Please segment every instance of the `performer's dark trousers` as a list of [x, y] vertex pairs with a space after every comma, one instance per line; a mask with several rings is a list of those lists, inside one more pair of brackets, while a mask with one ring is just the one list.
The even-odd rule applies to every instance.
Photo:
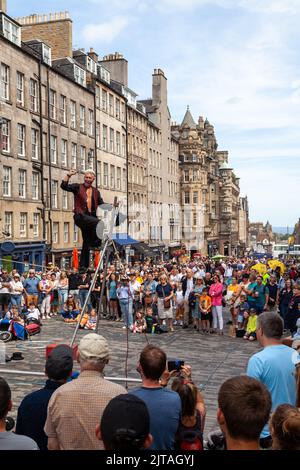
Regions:
[[80, 261], [79, 265], [80, 267], [89, 268], [89, 255], [91, 246], [93, 246], [96, 241], [99, 240], [96, 234], [96, 227], [99, 221], [99, 219], [95, 216], [87, 214], [74, 214], [74, 220], [75, 224], [81, 229], [83, 239], [83, 243], [80, 257]]

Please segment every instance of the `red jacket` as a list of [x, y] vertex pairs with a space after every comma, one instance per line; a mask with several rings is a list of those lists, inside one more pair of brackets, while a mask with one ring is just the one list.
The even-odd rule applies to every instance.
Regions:
[[[61, 187], [62, 189], [74, 194], [74, 208], [73, 212], [76, 214], [89, 214], [87, 203], [87, 196], [86, 192], [87, 188], [83, 184], [73, 183], [75, 184], [70, 184], [62, 180]], [[104, 202], [100, 194], [99, 190], [92, 186], [92, 210], [91, 214], [95, 216], [96, 214], [96, 210], [99, 205], [104, 204]]]
[[222, 306], [222, 301], [223, 285], [220, 282], [212, 284], [209, 290], [209, 294], [212, 298], [212, 305], [215, 306]]

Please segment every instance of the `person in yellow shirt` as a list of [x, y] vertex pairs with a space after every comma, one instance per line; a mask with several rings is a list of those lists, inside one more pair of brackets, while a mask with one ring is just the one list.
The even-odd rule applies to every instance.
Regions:
[[255, 341], [256, 339], [257, 320], [258, 316], [255, 308], [251, 308], [250, 311], [250, 315], [248, 319], [246, 330], [246, 334], [244, 335], [244, 339], [248, 339], [251, 341]]
[[208, 294], [208, 288], [204, 287], [200, 296], [199, 301], [199, 307], [201, 318], [202, 333], [209, 334], [210, 332], [211, 309], [212, 303], [211, 298]]

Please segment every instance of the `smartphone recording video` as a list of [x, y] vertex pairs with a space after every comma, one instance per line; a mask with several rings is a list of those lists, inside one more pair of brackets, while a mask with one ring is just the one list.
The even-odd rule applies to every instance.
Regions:
[[178, 359], [176, 360], [168, 361], [168, 371], [170, 372], [174, 370], [180, 371], [182, 366], [184, 366], [184, 361], [182, 360], [178, 360]]

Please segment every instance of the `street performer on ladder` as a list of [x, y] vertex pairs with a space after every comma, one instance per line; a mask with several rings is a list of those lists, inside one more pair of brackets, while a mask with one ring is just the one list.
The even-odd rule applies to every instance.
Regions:
[[[74, 193], [74, 223], [81, 229], [83, 242], [80, 258], [79, 268], [89, 268], [89, 254], [91, 249], [101, 249], [101, 240], [100, 238], [104, 228], [104, 223], [97, 216], [97, 208], [105, 203], [104, 202], [98, 189], [92, 186], [95, 179], [95, 172], [91, 169], [86, 170], [84, 173], [84, 181], [81, 185], [77, 183], [69, 184], [69, 179], [77, 173], [77, 170], [71, 169], [62, 180], [61, 188], [66, 191]], [[105, 205], [107, 209], [111, 209], [112, 205]]]

